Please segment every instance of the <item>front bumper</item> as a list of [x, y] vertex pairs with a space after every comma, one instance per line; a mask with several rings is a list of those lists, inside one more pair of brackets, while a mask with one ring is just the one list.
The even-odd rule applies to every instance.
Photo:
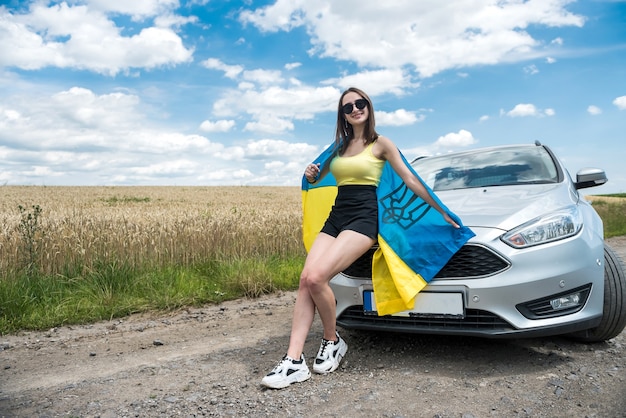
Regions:
[[[564, 334], [592, 328], [598, 325], [602, 317], [604, 284], [604, 242], [588, 234], [583, 233], [572, 238], [521, 250], [511, 248], [494, 236], [489, 240], [478, 243], [474, 239], [466, 245], [480, 245], [499, 255], [509, 266], [494, 274], [474, 277], [435, 278], [422, 292], [450, 292], [462, 294], [464, 316], [460, 317], [436, 315], [377, 316], [363, 310], [363, 291], [372, 290], [371, 279], [338, 274], [330, 283], [337, 301], [337, 324], [344, 328], [412, 333], [479, 336], [493, 338], [533, 337]], [[518, 309], [536, 300], [565, 293], [578, 288], [587, 288], [588, 292], [582, 306], [574, 312], [570, 311], [557, 312], [542, 318], [532, 317], [523, 309]]]

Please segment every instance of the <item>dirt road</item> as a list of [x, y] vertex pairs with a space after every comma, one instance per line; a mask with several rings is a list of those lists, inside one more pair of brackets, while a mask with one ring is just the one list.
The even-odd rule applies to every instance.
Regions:
[[[0, 337], [0, 416], [41, 417], [133, 417], [210, 416], [453, 417], [626, 417], [626, 332], [606, 343], [586, 345], [558, 337], [554, 338], [502, 341], [471, 338], [386, 334], [343, 331], [342, 335], [351, 347], [339, 371], [327, 376], [314, 375], [309, 381], [280, 391], [262, 389], [258, 383], [283, 355], [287, 346], [294, 292], [253, 300], [241, 300], [157, 317], [142, 315], [84, 326], [63, 327], [45, 331]], [[320, 323], [316, 321], [306, 347], [307, 358], [315, 356], [321, 336]], [[626, 260], [626, 237], [607, 240], [622, 258]]]

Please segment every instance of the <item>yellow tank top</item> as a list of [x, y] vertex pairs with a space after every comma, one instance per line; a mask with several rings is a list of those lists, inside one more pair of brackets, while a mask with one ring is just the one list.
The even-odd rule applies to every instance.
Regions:
[[378, 158], [373, 155], [372, 150], [374, 142], [366, 147], [362, 152], [354, 156], [348, 157], [344, 157], [338, 156], [334, 157], [330, 164], [330, 171], [334, 176], [338, 186], [349, 185], [371, 185], [378, 186], [385, 161]]

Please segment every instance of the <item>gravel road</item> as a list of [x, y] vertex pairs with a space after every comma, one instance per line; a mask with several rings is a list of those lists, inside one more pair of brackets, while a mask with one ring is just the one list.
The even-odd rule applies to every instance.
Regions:
[[[27, 332], [0, 337], [0, 417], [197, 417], [201, 416], [294, 417], [324, 416], [335, 417], [609, 417], [626, 417], [626, 332], [605, 343], [587, 345], [559, 337], [500, 341], [475, 338], [407, 335], [342, 331], [350, 347], [342, 366], [334, 373], [326, 376], [314, 375], [309, 381], [278, 391], [261, 388], [259, 381], [283, 355], [287, 345], [295, 293], [291, 292], [251, 300], [240, 300], [158, 316], [140, 315], [83, 326], [60, 327], [43, 332]], [[305, 349], [308, 358], [315, 356], [321, 336], [321, 324], [316, 320]], [[626, 260], [626, 236], [607, 240], [622, 258]]]

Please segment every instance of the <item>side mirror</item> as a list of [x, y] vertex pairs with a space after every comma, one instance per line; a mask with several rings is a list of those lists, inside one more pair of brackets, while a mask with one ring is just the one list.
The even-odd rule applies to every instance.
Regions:
[[585, 168], [578, 171], [576, 175], [576, 181], [574, 185], [577, 190], [580, 189], [598, 186], [605, 184], [608, 180], [604, 171], [604, 170], [596, 168]]

